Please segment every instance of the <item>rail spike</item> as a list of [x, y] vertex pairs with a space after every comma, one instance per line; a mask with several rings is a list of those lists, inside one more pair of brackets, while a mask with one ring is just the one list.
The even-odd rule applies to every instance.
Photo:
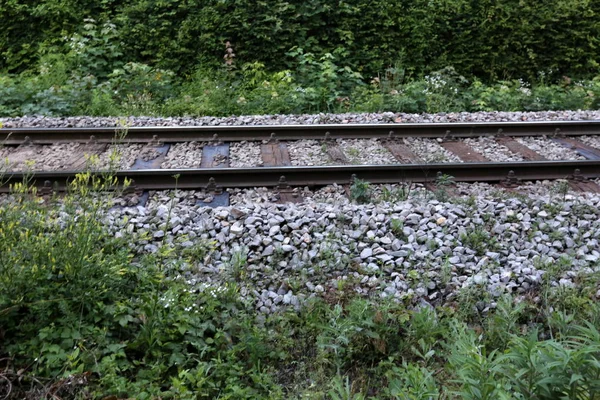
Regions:
[[216, 132], [214, 135], [213, 133], [212, 139], [210, 141], [213, 145], [217, 146], [223, 143], [221, 141], [218, 134]]
[[161, 147], [163, 144], [161, 140], [159, 140], [158, 135], [153, 135], [152, 139], [151, 140], [148, 144], [149, 147]]
[[85, 144], [88, 146], [92, 146], [97, 145], [98, 142], [96, 137], [95, 135], [91, 135], [87, 143]]
[[43, 196], [47, 196], [51, 194], [52, 192], [52, 184], [50, 180], [45, 180], [43, 186], [40, 190], [40, 195]]
[[586, 179], [583, 174], [582, 174], [580, 169], [575, 169], [572, 175], [569, 176], [568, 179], [571, 180], [578, 182], [582, 182]]
[[272, 144], [275, 143], [275, 144], [279, 143], [279, 139], [276, 137], [276, 133], [274, 132], [273, 131], [270, 135], [269, 139], [265, 142], [268, 144]]
[[283, 174], [282, 176], [280, 176], [276, 189], [279, 192], [287, 192], [291, 191], [291, 187], [288, 183], [286, 178]]
[[453, 134], [452, 134], [451, 130], [446, 130], [445, 134], [442, 139], [441, 141], [443, 142], [450, 141], [454, 141], [456, 140]]
[[515, 172], [512, 170], [510, 170], [506, 178], [503, 183], [508, 187], [513, 187], [518, 186], [518, 185], [520, 181], [516, 176]]
[[214, 195], [215, 194], [221, 194], [223, 191], [223, 189], [217, 186], [216, 181], [214, 177], [210, 177], [208, 183], [206, 187], [206, 191]]
[[23, 141], [22, 146], [32, 146], [33, 144], [31, 138], [29, 136], [25, 136]]
[[560, 137], [564, 136], [564, 134], [563, 136], [560, 128], [556, 128], [554, 131], [553, 135], [552, 136], [553, 138]]
[[395, 140], [396, 139], [395, 135], [395, 131], [394, 130], [390, 130], [386, 138], [388, 142], [391, 142]]

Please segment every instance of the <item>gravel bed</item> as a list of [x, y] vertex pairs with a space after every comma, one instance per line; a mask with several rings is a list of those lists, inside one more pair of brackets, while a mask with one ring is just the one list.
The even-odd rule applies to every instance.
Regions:
[[476, 139], [472, 138], [463, 139], [465, 143], [470, 146], [476, 151], [491, 161], [498, 162], [510, 162], [523, 161], [523, 157], [520, 155], [511, 151], [505, 146], [496, 142], [493, 137], [481, 137]]
[[[535, 289], [544, 282], [557, 287], [575, 287], [583, 275], [600, 274], [600, 195], [574, 197], [569, 194], [559, 199], [517, 195], [508, 191], [499, 197], [488, 192], [469, 201], [442, 202], [429, 198], [361, 205], [316, 200], [334, 200], [343, 189], [335, 186], [329, 193], [322, 192], [301, 204], [245, 203], [230, 207], [209, 208], [195, 205], [198, 195], [181, 192], [172, 197], [163, 192], [155, 193], [147, 206], [115, 209], [105, 220], [118, 237], [128, 230], [141, 237], [130, 244], [140, 253], [154, 253], [162, 246], [173, 246], [183, 254], [203, 252], [203, 259], [176, 265], [177, 274], [195, 288], [218, 285], [237, 280], [240, 296], [251, 302], [263, 313], [271, 313], [288, 306], [299, 307], [309, 297], [334, 295], [340, 286], [350, 287], [359, 294], [395, 298], [401, 301], [415, 303], [446, 304], [456, 301], [458, 290], [467, 289], [482, 296], [482, 309], [493, 306], [494, 299], [508, 292], [535, 296]], [[492, 297], [487, 304], [483, 299], [485, 294]], [[550, 269], [558, 272], [548, 276]]]
[[6, 158], [11, 152], [12, 148], [7, 147], [3, 146], [0, 145], [0, 158]]
[[231, 206], [236, 206], [253, 204], [257, 204], [276, 203], [277, 199], [273, 191], [265, 187], [257, 187], [259, 188], [243, 189], [229, 189], [230, 197], [230, 202]]
[[600, 137], [596, 136], [581, 136], [577, 138], [586, 144], [587, 144], [598, 149], [600, 149]]
[[405, 138], [404, 141], [418, 157], [426, 163], [463, 162], [460, 158], [451, 152], [442, 147], [437, 141], [433, 139], [411, 138]]
[[[432, 193], [426, 189], [420, 184], [407, 184], [400, 184], [370, 185], [371, 198], [374, 203], [409, 198], [416, 200], [433, 197]], [[337, 184], [332, 184], [313, 191], [306, 187], [302, 188], [298, 187], [293, 189], [294, 193], [306, 204], [315, 203], [323, 203], [341, 205], [351, 204], [351, 201], [347, 195], [345, 187]], [[265, 187], [260, 188], [244, 189], [229, 189], [231, 206], [238, 206], [242, 205], [249, 206], [255, 203], [266, 204], [277, 204], [278, 198], [273, 192], [273, 190]]]
[[112, 169], [123, 170], [130, 169], [134, 164], [136, 160], [144, 150], [145, 145], [139, 144], [112, 144], [114, 145], [109, 145], [106, 151], [99, 155], [97, 165], [94, 166], [100, 170], [108, 170]]
[[518, 142], [526, 146], [540, 154], [549, 160], [585, 160], [585, 158], [576, 152], [549, 139], [541, 137], [524, 137], [522, 138], [515, 138]]
[[161, 168], [169, 169], [186, 168], [197, 168], [201, 167], [203, 143], [195, 142], [186, 142], [184, 143], [177, 143], [171, 146], [161, 165]]
[[331, 163], [331, 161], [327, 154], [323, 152], [322, 142], [315, 140], [301, 140], [297, 141], [290, 141], [286, 143], [290, 157], [291, 164], [294, 166], [314, 166], [327, 165]]
[[243, 141], [230, 144], [230, 167], [237, 168], [258, 167], [263, 164], [260, 147], [260, 144], [256, 142], [248, 142]]
[[12, 151], [12, 148], [8, 147], [0, 146], [0, 174], [10, 169], [10, 163], [8, 159], [8, 157]]
[[151, 212], [161, 205], [171, 206], [171, 203], [175, 208], [175, 210], [180, 209], [183, 207], [192, 207], [199, 203], [201, 204], [207, 201], [212, 201], [212, 196], [202, 190], [177, 190], [175, 191], [150, 191], [148, 200], [145, 206], [145, 208]]
[[387, 149], [383, 147], [378, 139], [343, 139], [338, 141], [340, 148], [344, 153], [350, 164], [370, 164], [374, 165], [381, 164], [396, 164], [397, 162], [393, 156]]
[[463, 197], [488, 197], [498, 199], [517, 197], [522, 199], [531, 198], [542, 200], [549, 203], [564, 201], [566, 199], [574, 200], [581, 199], [590, 199], [599, 195], [592, 192], [582, 192], [576, 191], [571, 188], [566, 180], [543, 180], [545, 181], [524, 182], [515, 187], [510, 189], [506, 189], [499, 186], [486, 183], [465, 183], [461, 182], [456, 184], [457, 192], [456, 194]]
[[76, 143], [68, 143], [66, 144], [56, 144], [49, 146], [43, 146], [35, 165], [34, 169], [39, 170], [64, 170], [69, 169], [70, 165], [64, 163], [65, 161], [70, 159], [73, 154], [79, 151], [85, 145]]
[[311, 202], [320, 203], [342, 205], [350, 204], [350, 200], [348, 198], [344, 187], [340, 185], [334, 184], [319, 189], [307, 196], [307, 201]]
[[[141, 126], [200, 126], [245, 125], [328, 124], [347, 123], [425, 123], [438, 122], [442, 123], [463, 122], [506, 122], [529, 121], [562, 120], [587, 120], [600, 119], [600, 110], [593, 111], [551, 111], [529, 112], [495, 112], [418, 114], [396, 113], [389, 112], [377, 113], [312, 114], [292, 115], [261, 115], [230, 117], [125, 117], [125, 124], [130, 127]], [[25, 116], [16, 118], [0, 118], [0, 122], [4, 128], [31, 127], [108, 127], [123, 128], [123, 118], [111, 117], [90, 117], [86, 116], [70, 117]]]
[[39, 171], [65, 170], [70, 168], [68, 162], [74, 153], [78, 152], [83, 145], [76, 143], [70, 143], [66, 144], [58, 144], [42, 146], [35, 145], [10, 149], [5, 147], [0, 155], [3, 160], [4, 169], [15, 171], [22, 171], [26, 170]]

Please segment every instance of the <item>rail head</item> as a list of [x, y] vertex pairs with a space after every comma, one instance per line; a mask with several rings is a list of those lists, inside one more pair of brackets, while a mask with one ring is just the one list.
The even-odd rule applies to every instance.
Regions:
[[444, 138], [450, 136], [457, 138], [504, 135], [509, 136], [571, 136], [600, 134], [600, 120], [586, 120], [584, 121], [549, 121], [445, 123], [345, 124], [293, 125], [214, 126], [127, 127], [87, 128], [0, 128], [0, 143], [8, 145], [19, 145], [28, 138], [35, 144], [47, 144], [69, 142], [87, 143], [92, 135], [100, 143], [122, 142], [127, 143], [150, 143], [156, 135], [163, 143], [170, 143], [194, 141], [253, 141], [268, 140], [274, 137], [281, 140], [328, 139], [373, 139], [389, 139], [411, 137], [434, 138]]
[[[587, 160], [585, 161], [544, 161], [522, 162], [418, 164], [328, 166], [314, 167], [302, 167], [224, 168], [130, 170], [114, 172], [121, 183], [126, 178], [133, 180], [134, 187], [140, 190], [161, 190], [176, 189], [198, 190], [205, 189], [211, 181], [222, 188], [276, 187], [284, 176], [288, 185], [298, 187], [308, 186], [317, 187], [333, 184], [349, 184], [353, 176], [377, 184], [389, 184], [410, 182], [417, 183], [434, 183], [439, 173], [452, 176], [455, 182], [500, 182], [509, 180], [528, 181], [551, 179], [591, 179], [600, 178], [600, 161]], [[50, 186], [59, 190], [64, 190], [67, 184], [79, 171], [58, 171], [56, 172], [37, 172], [33, 174], [18, 172], [5, 174], [0, 192], [9, 192], [11, 185], [23, 181], [26, 177], [34, 185], [38, 187]]]

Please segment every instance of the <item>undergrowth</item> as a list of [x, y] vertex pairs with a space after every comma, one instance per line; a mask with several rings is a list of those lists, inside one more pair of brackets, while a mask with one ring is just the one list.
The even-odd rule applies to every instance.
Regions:
[[[138, 62], [122, 63], [110, 70], [98, 70], [97, 59], [110, 50], [101, 47], [85, 48], [88, 53], [97, 55], [84, 62], [81, 55], [60, 57], [48, 57], [30, 71], [17, 75], [0, 73], [0, 117], [31, 115], [66, 116], [73, 115], [108, 116], [229, 116], [233, 115], [368, 112], [422, 113], [497, 111], [594, 110], [600, 107], [600, 77], [576, 81], [569, 79], [559, 82], [541, 82], [528, 83], [520, 80], [485, 83], [460, 76], [451, 66], [422, 77], [398, 79], [399, 68], [391, 68], [374, 80], [364, 77], [344, 65], [341, 57], [330, 54], [318, 59], [309, 53], [291, 52], [299, 68], [292, 70], [271, 71], [261, 62], [246, 63], [236, 67], [233, 61], [224, 68], [210, 68], [199, 66], [195, 72], [185, 76], [178, 76], [172, 71], [151, 66]], [[93, 46], [93, 42], [87, 42], [86, 46]]]
[[[484, 312], [478, 305], [486, 294], [477, 292], [457, 297], [461, 303], [439, 307], [411, 305], [377, 297], [369, 298], [358, 296], [351, 285], [338, 287], [339, 295], [310, 300], [299, 310], [292, 309], [269, 315], [258, 315], [252, 302], [241, 299], [236, 281], [242, 279], [247, 261], [245, 249], [238, 249], [226, 274], [225, 285], [192, 285], [178, 278], [179, 267], [186, 263], [202, 263], [204, 249], [182, 253], [166, 247], [154, 255], [136, 255], [128, 244], [138, 239], [129, 233], [117, 239], [106, 230], [102, 217], [111, 204], [109, 197], [97, 195], [117, 183], [111, 177], [83, 174], [71, 183], [68, 196], [39, 198], [26, 185], [16, 188], [0, 209], [0, 397], [13, 399], [32, 398], [85, 399], [89, 398], [184, 399], [214, 398], [233, 399], [596, 399], [600, 397], [600, 310], [591, 290], [565, 292], [544, 284], [528, 297], [502, 297]], [[595, 281], [581, 283], [592, 288]], [[473, 238], [473, 248], [481, 240]]]

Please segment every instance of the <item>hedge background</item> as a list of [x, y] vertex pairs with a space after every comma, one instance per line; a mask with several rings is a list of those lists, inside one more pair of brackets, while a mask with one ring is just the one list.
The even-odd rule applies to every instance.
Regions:
[[231, 41], [239, 62], [261, 61], [272, 71], [294, 67], [294, 59], [286, 54], [295, 46], [319, 55], [336, 52], [342, 56], [343, 64], [369, 77], [393, 65], [400, 65], [416, 77], [447, 66], [454, 66], [459, 73], [489, 81], [499, 79], [540, 79], [540, 72], [549, 79], [557, 79], [565, 75], [575, 78], [586, 78], [598, 73], [600, 58], [600, 0], [354, 0], [336, 1], [314, 0], [25, 0], [2, 0], [0, 4], [0, 71], [14, 73], [30, 69], [44, 54], [68, 52], [67, 38], [82, 31], [85, 18], [94, 18], [100, 23], [108, 21], [116, 24], [122, 62], [135, 61], [173, 70], [185, 76], [200, 65], [208, 66], [222, 64], [225, 40]]

